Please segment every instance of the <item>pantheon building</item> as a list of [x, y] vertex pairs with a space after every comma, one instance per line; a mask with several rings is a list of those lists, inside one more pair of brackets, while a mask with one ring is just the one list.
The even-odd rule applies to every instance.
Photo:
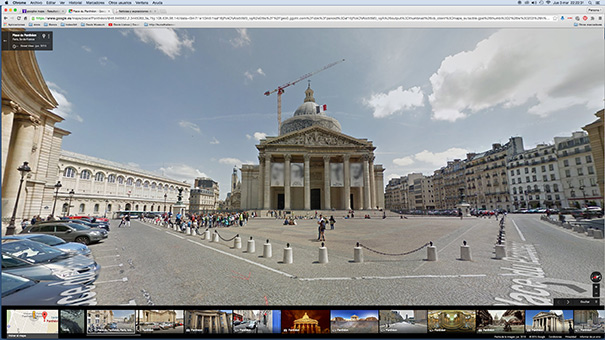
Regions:
[[384, 208], [383, 166], [379, 164], [374, 164], [374, 153], [375, 147], [370, 140], [356, 138], [342, 133], [340, 123], [335, 119], [326, 115], [315, 102], [314, 93], [310, 86], [306, 89], [304, 102], [295, 112], [293, 116], [281, 123], [279, 136], [263, 138], [257, 146], [259, 165], [243, 164], [241, 170], [241, 209], [282, 210], [290, 211], [303, 210], [363, 210]]

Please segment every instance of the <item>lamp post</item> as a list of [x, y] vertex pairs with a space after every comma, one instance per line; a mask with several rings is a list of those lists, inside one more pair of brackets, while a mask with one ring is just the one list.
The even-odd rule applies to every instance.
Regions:
[[56, 204], [58, 196], [59, 189], [63, 186], [59, 180], [54, 186], [55, 190], [55, 197], [53, 205], [53, 207], [51, 215], [54, 217], [55, 213]]
[[585, 185], [584, 187], [583, 185], [579, 187], [579, 190], [582, 192], [583, 196], [583, 202], [584, 206], [587, 206], [586, 202], [585, 193]]
[[20, 182], [17, 194], [13, 212], [10, 221], [9, 225], [7, 227], [6, 235], [14, 235], [16, 227], [15, 226], [15, 222], [17, 210], [20, 194], [22, 188], [22, 184], [24, 180], [25, 175], [31, 171], [31, 169], [28, 165], [28, 162], [24, 162], [17, 170], [19, 171], [21, 175]]
[[166, 213], [166, 205], [167, 195], [165, 192], [164, 197], [164, 213]]
[[75, 193], [73, 189], [71, 189], [68, 194], [69, 194], [69, 202], [68, 207], [67, 216], [70, 216], [70, 212], [72, 199]]

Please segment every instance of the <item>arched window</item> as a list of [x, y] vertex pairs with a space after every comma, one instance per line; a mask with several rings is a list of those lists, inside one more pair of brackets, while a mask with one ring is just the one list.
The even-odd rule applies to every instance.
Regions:
[[107, 211], [110, 212], [111, 212], [112, 206], [112, 204], [108, 204], [107, 207]]
[[133, 185], [134, 180], [133, 178], [129, 178], [126, 180], [126, 184], [129, 185]]
[[144, 188], [148, 188], [149, 186], [149, 181], [145, 181], [143, 184]]
[[513, 194], [517, 194], [517, 188], [513, 188]]
[[143, 211], [147, 211], [147, 207], [145, 204], [143, 207]]
[[118, 176], [117, 180], [118, 184], [123, 184], [124, 182], [124, 177], [122, 176]]
[[62, 213], [64, 216], [67, 215], [68, 209], [69, 204], [68, 203], [64, 203], [62, 207]]
[[75, 169], [71, 167], [68, 167], [64, 169], [64, 173], [63, 176], [69, 178], [74, 178], [76, 174], [76, 170]]
[[139, 178], [139, 180], [137, 180], [135, 186], [137, 187], [141, 187], [142, 182]]
[[94, 212], [95, 214], [99, 212], [99, 205], [98, 203], [94, 205]]
[[116, 178], [115, 174], [110, 174], [109, 176], [108, 174], [108, 179], [107, 179], [109, 183], [115, 183], [116, 179]]
[[81, 203], [83, 204], [80, 204], [79, 209], [79, 213], [82, 214], [84, 213], [85, 209], [85, 204]]
[[80, 178], [85, 180], [89, 180], [91, 177], [91, 172], [88, 170], [83, 170], [81, 173]]
[[152, 182], [151, 185], [151, 189], [155, 190], [157, 186], [155, 182]]
[[95, 175], [95, 181], [99, 182], [103, 182], [105, 177], [104, 173], [100, 172], [97, 172]]

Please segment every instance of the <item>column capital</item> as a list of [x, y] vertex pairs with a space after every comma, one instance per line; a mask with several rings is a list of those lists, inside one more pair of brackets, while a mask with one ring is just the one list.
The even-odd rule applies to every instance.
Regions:
[[324, 155], [323, 158], [324, 162], [329, 162], [331, 158], [332, 157], [328, 155]]
[[264, 155], [266, 162], [271, 162], [271, 154], [266, 154]]
[[28, 122], [32, 124], [37, 126], [41, 124], [41, 122], [38, 118], [20, 110], [15, 112], [15, 116], [14, 117], [15, 121]]
[[343, 155], [343, 160], [346, 162], [350, 161], [351, 154], [350, 156], [350, 154], [347, 154]]
[[303, 157], [305, 162], [306, 162], [310, 161], [311, 155], [307, 154], [306, 153]]
[[284, 157], [286, 161], [291, 161], [292, 156], [290, 155], [292, 154], [284, 154]]
[[361, 157], [363, 161], [369, 161], [370, 157], [371, 156], [367, 154], [363, 154]]
[[258, 156], [259, 164], [262, 164], [263, 163], [265, 158], [264, 159], [264, 155], [260, 155], [260, 153]]

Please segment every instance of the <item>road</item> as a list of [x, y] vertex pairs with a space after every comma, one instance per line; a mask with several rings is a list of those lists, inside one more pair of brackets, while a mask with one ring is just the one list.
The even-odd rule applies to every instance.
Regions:
[[[494, 243], [499, 227], [494, 218], [410, 217], [404, 221], [397, 218], [337, 220], [336, 229], [326, 231], [329, 264], [318, 264], [317, 224], [311, 220], [303, 220], [296, 226], [282, 226], [281, 221], [273, 219], [255, 219], [244, 227], [218, 228], [220, 235], [227, 240], [238, 234], [242, 237], [243, 249], [233, 249], [233, 241], [215, 243], [134, 219], [130, 228], [113, 228], [108, 239], [91, 247], [96, 260], [103, 266], [95, 286], [99, 305], [270, 305], [438, 305], [551, 304], [554, 297], [590, 297], [590, 273], [596, 270], [604, 272], [604, 242], [540, 221], [539, 215], [509, 215], [505, 222], [507, 259], [494, 260]], [[353, 263], [353, 247], [357, 241], [368, 247], [387, 253], [400, 253], [418, 248], [432, 240], [440, 258], [435, 262], [426, 261], [426, 248], [402, 257], [383, 255], [364, 249], [365, 263]], [[294, 253], [294, 264], [281, 264], [283, 247], [290, 242]], [[465, 239], [471, 248], [472, 261], [460, 261], [460, 246]], [[260, 257], [265, 239], [271, 239], [273, 258]], [[250, 255], [244, 251], [251, 235], [256, 241], [256, 252]]]
[[427, 333], [427, 324], [413, 324], [406, 322], [400, 322], [398, 323], [393, 323], [388, 326], [384, 325], [380, 326], [380, 333]]

